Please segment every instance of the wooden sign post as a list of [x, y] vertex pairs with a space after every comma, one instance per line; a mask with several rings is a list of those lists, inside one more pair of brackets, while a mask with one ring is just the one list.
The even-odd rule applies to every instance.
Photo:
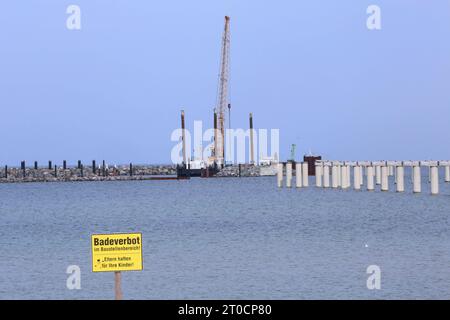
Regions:
[[121, 273], [120, 271], [116, 271], [115, 274], [115, 300], [122, 300], [123, 296], [122, 297], [121, 280]]
[[134, 233], [132, 234], [97, 234], [91, 236], [92, 258], [92, 272], [114, 272], [115, 276], [115, 300], [121, 300], [123, 299], [121, 284], [121, 271], [139, 271], [143, 270], [142, 246], [142, 233]]

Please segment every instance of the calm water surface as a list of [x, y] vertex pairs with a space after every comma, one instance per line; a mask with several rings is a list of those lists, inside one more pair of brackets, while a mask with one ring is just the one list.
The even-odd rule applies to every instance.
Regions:
[[[406, 177], [407, 191], [403, 194], [361, 191], [324, 190], [313, 187], [300, 190], [277, 189], [274, 177], [261, 178], [195, 179], [188, 181], [160, 181], [11, 184], [0, 184], [0, 299], [109, 299], [113, 297], [113, 273], [91, 273], [90, 235], [94, 233], [143, 232], [144, 271], [123, 273], [124, 297], [130, 299], [358, 299], [450, 298], [450, 186], [442, 183], [440, 196], [429, 196], [429, 186], [424, 183], [422, 194], [412, 195], [410, 179]], [[380, 266], [382, 274], [382, 290], [368, 290], [366, 268], [374, 264]], [[68, 265], [80, 265], [82, 290], [67, 290], [66, 285]]]

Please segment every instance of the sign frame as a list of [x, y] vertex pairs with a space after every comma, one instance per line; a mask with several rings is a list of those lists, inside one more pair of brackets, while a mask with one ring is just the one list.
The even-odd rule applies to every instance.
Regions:
[[[99, 273], [116, 272], [114, 273], [121, 272], [136, 272], [143, 271], [144, 269], [143, 249], [142, 234], [141, 232], [134, 232], [128, 233], [121, 232], [117, 233], [101, 233], [91, 234], [91, 267], [91, 271], [94, 273]], [[140, 247], [140, 253], [141, 269], [137, 270], [103, 270], [105, 271], [101, 270], [94, 271], [94, 255], [93, 246], [94, 248], [93, 241], [95, 236], [121, 236], [121, 235], [125, 236], [126, 235], [139, 235], [139, 236], [141, 242]]]

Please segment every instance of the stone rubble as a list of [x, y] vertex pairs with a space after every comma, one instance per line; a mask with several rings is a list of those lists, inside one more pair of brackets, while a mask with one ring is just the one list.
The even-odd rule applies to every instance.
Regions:
[[[104, 176], [102, 167], [96, 168], [96, 173], [94, 174], [91, 166], [85, 167], [81, 170], [76, 167], [68, 167], [64, 170], [62, 166], [57, 168], [57, 176], [55, 177], [55, 169], [41, 168], [36, 169], [27, 167], [25, 170], [25, 178], [21, 168], [8, 168], [8, 177], [5, 179], [5, 168], [0, 168], [0, 183], [16, 183], [37, 182], [92, 181], [115, 181], [142, 180], [151, 179], [157, 177], [176, 177], [177, 173], [177, 165], [133, 165], [133, 176], [130, 175], [130, 169], [129, 165], [123, 165], [119, 166], [110, 166], [105, 169]], [[258, 166], [247, 164], [227, 166], [218, 173], [215, 177], [256, 177], [269, 175], [273, 175], [277, 172], [271, 169], [274, 168], [267, 166]]]
[[26, 168], [24, 178], [22, 168], [8, 168], [8, 177], [5, 179], [5, 168], [0, 169], [0, 183], [38, 182], [78, 181], [101, 181], [144, 180], [149, 177], [162, 176], [176, 176], [176, 165], [133, 165], [133, 174], [131, 177], [129, 165], [124, 165], [105, 168], [105, 176], [101, 167], [96, 169], [96, 174], [93, 173], [92, 167], [84, 167], [82, 171], [76, 167], [69, 167], [64, 170], [61, 166], [57, 168], [57, 175], [55, 178], [55, 169], [39, 168], [36, 170], [33, 168]]
[[219, 172], [218, 172], [216, 176], [219, 177], [257, 177], [261, 176], [261, 168], [262, 167], [253, 165], [247, 164], [240, 164], [242, 165], [238, 165], [228, 166], [223, 169]]

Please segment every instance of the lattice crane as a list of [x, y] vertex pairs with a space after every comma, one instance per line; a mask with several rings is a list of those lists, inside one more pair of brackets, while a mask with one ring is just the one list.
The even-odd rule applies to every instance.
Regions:
[[225, 165], [225, 117], [229, 99], [229, 71], [230, 49], [230, 17], [226, 16], [225, 19], [225, 24], [221, 49], [221, 59], [218, 91], [216, 113], [217, 111], [217, 128], [215, 146], [215, 160], [218, 165]]

